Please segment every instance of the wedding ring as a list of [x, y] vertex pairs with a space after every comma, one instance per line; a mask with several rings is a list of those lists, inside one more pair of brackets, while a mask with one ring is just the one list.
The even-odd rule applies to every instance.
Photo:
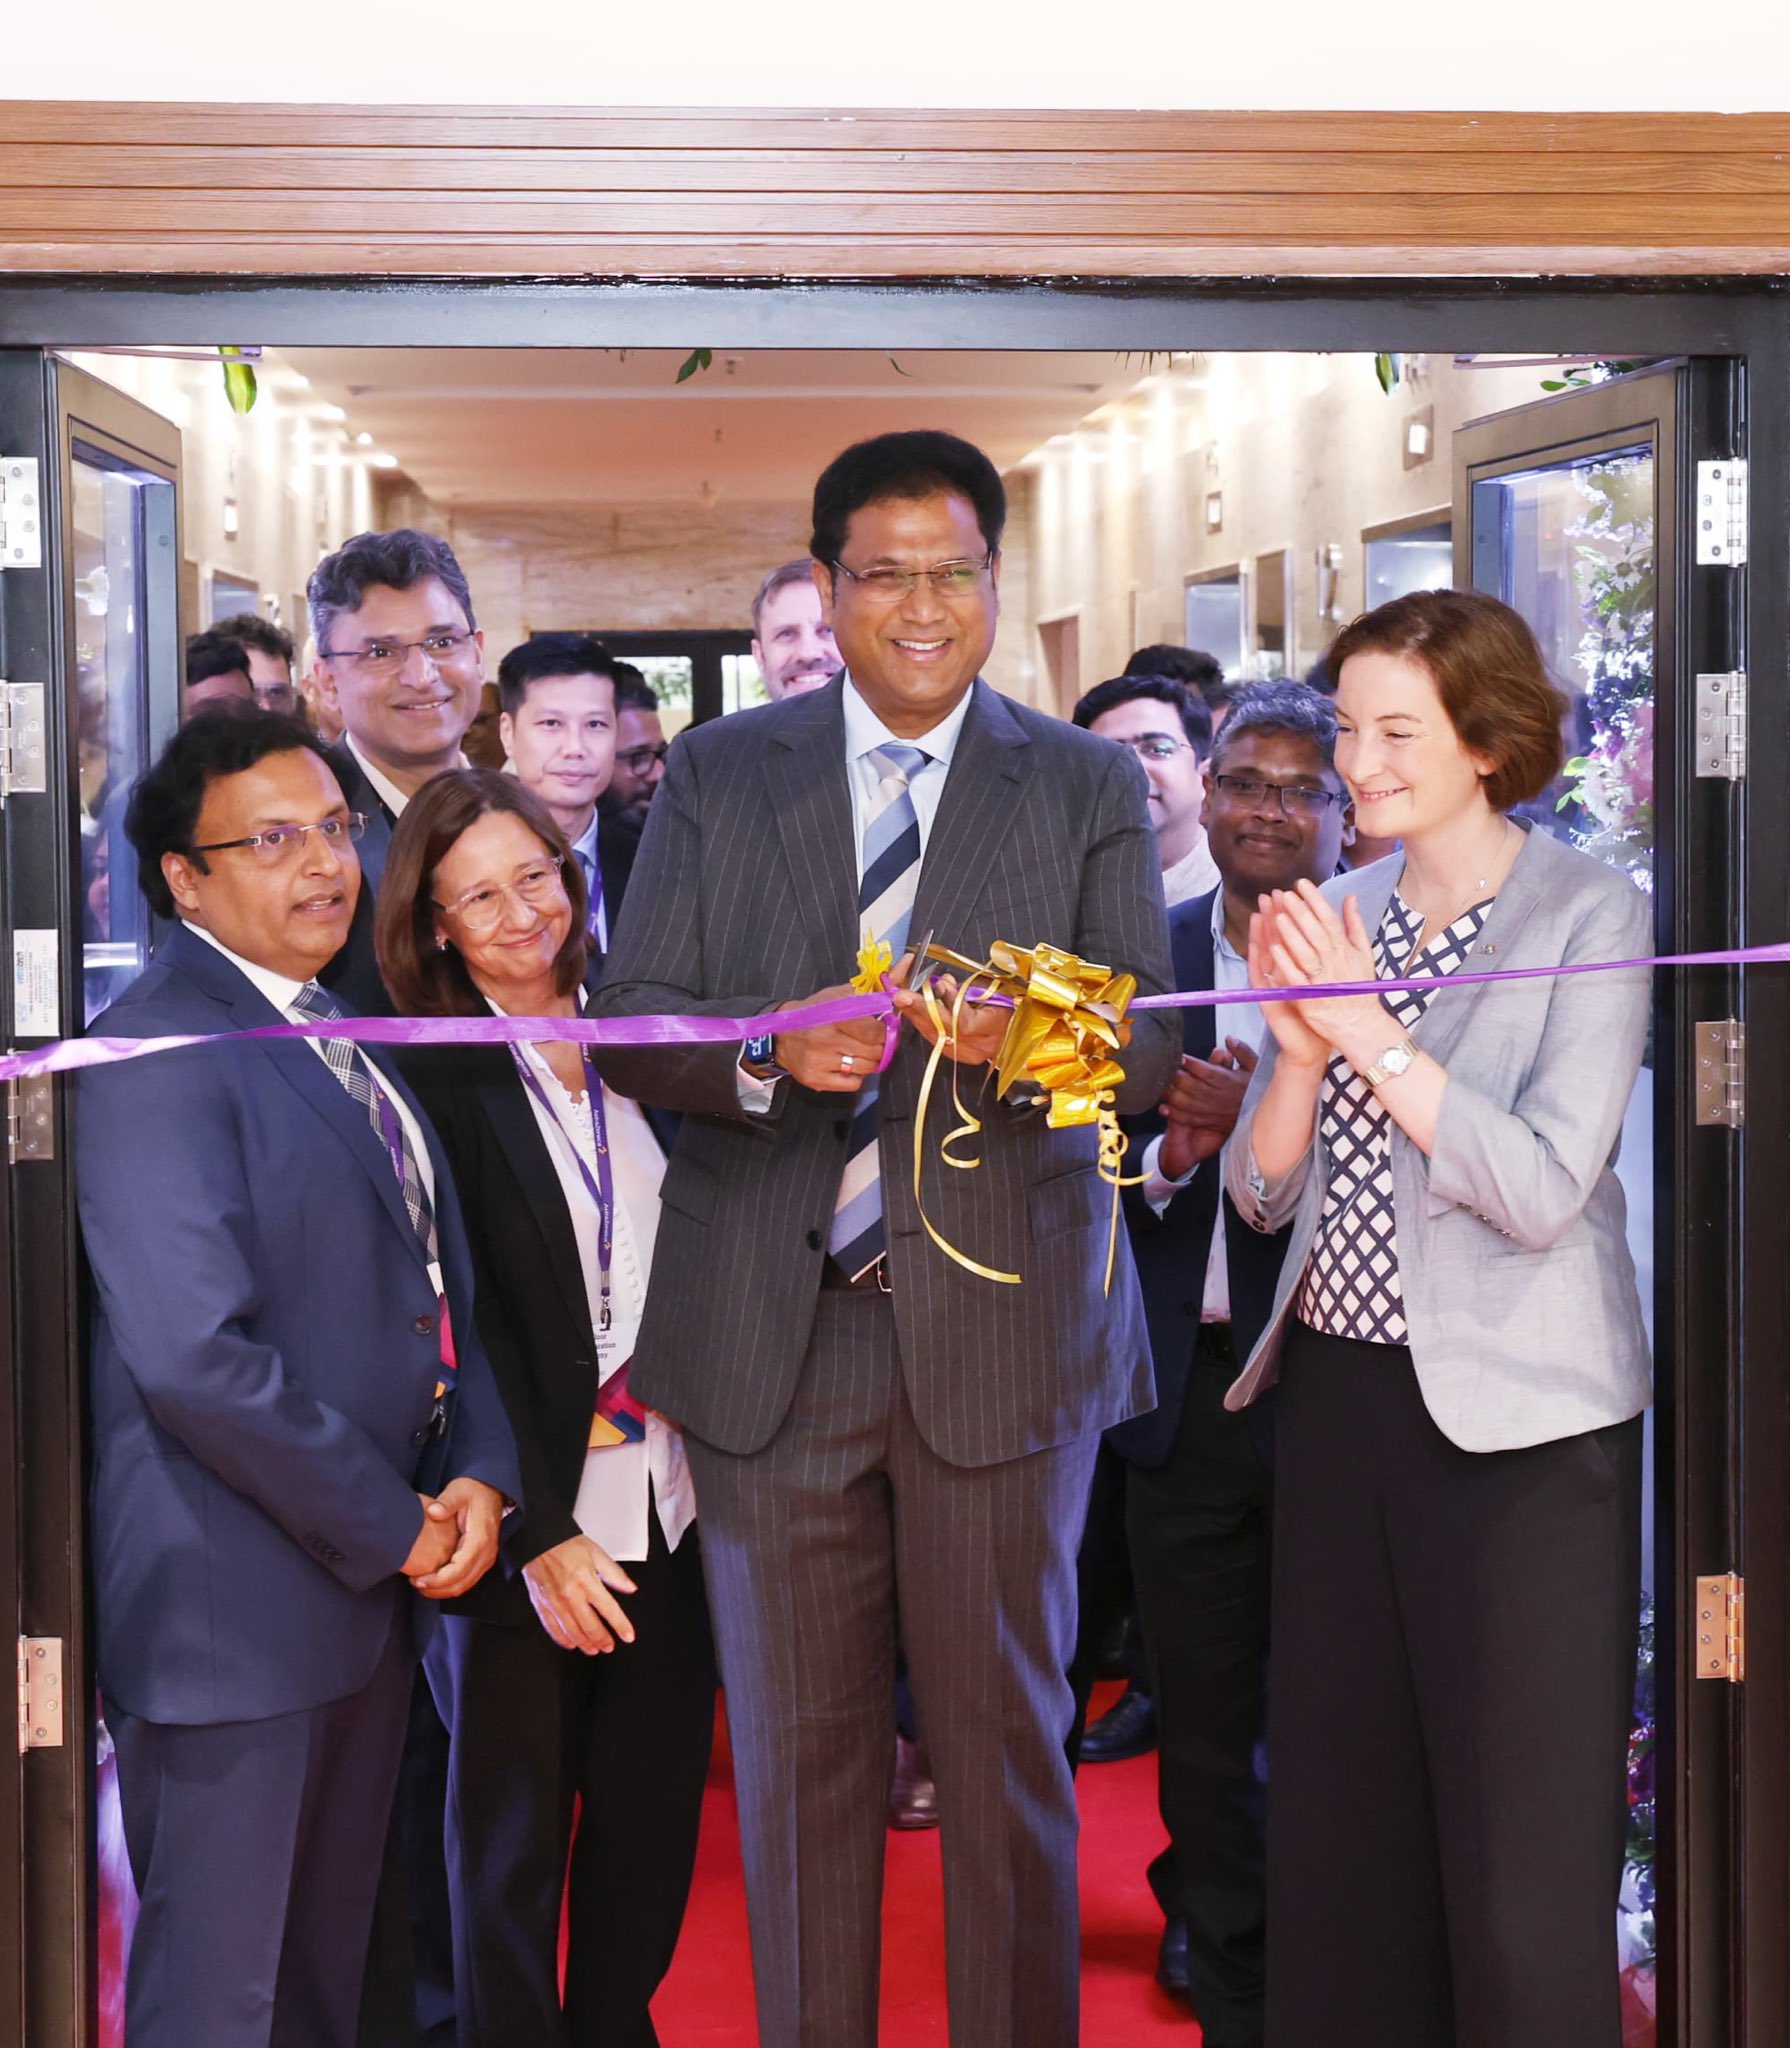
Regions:
[[848, 1073], [852, 1071], [854, 1063], [852, 1054], [842, 1054], [841, 1059], [841, 1067], [843, 1071]]

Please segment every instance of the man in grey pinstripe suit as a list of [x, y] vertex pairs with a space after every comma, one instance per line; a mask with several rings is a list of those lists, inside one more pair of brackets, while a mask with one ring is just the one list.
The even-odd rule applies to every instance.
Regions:
[[[934, 1112], [921, 1184], [928, 1218], [972, 1260], [1023, 1277], [1016, 1287], [972, 1275], [928, 1241], [913, 1192], [914, 1114], [927, 1048], [921, 1018], [879, 1079], [880, 1025], [785, 1033], [733, 1048], [643, 1049], [604, 1056], [615, 1086], [687, 1114], [666, 1177], [653, 1285], [631, 1372], [636, 1393], [683, 1424], [703, 1516], [704, 1549], [735, 1748], [761, 2035], [765, 2048], [867, 2048], [876, 2038], [883, 1827], [893, 1748], [892, 1665], [898, 1620], [939, 1787], [952, 2039], [958, 2048], [1068, 2048], [1078, 2031], [1075, 1806], [1065, 1758], [1076, 1551], [1098, 1432], [1152, 1405], [1148, 1337], [1124, 1233], [1106, 1294], [1111, 1191], [1097, 1177], [1091, 1129], [1049, 1130], [1039, 1109], [994, 1100], [985, 1066], [1000, 1019], [967, 1024], [952, 1052], [981, 1128], [977, 1171], [944, 1168]], [[924, 932], [979, 958], [995, 940], [1046, 941], [1136, 973], [1145, 992], [1170, 985], [1161, 887], [1138, 766], [1128, 752], [999, 697], [977, 675], [993, 641], [1005, 492], [984, 455], [950, 435], [913, 432], [857, 445], [833, 462], [815, 490], [814, 573], [848, 670], [818, 691], [687, 733], [677, 742], [652, 811], [596, 1013], [761, 1013], [843, 988], [866, 921], [895, 944]], [[1137, 1018], [1119, 1108], [1153, 1107], [1173, 1067], [1180, 1034], [1171, 1020]]]

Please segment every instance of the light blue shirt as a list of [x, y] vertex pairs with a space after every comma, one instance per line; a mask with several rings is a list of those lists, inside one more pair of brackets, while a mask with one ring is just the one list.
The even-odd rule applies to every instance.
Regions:
[[598, 839], [600, 814], [594, 810], [591, 820], [585, 832], [574, 844], [573, 850], [585, 872], [588, 893], [596, 910], [595, 938], [598, 949], [604, 953], [609, 950], [607, 905], [602, 895], [601, 875], [598, 863]]

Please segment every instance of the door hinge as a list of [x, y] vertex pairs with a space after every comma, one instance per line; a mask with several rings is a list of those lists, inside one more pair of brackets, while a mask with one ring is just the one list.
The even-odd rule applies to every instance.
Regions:
[[35, 458], [0, 456], [0, 570], [42, 567], [42, 528], [39, 495], [39, 464]]
[[1696, 1678], [1743, 1683], [1745, 1676], [1745, 1632], [1744, 1577], [1733, 1571], [1696, 1578], [1695, 1672]]
[[1693, 1026], [1695, 1123], [1740, 1129], [1745, 1123], [1745, 1080], [1746, 1026], [1741, 1019], [1699, 1021]]
[[14, 793], [44, 793], [48, 787], [45, 738], [45, 686], [41, 683], [10, 683], [0, 680], [0, 803]]
[[55, 1139], [53, 1079], [45, 1073], [14, 1078], [5, 1084], [6, 1149], [8, 1164], [49, 1161], [55, 1159]]
[[1748, 531], [1747, 462], [1738, 458], [1697, 462], [1696, 564], [1737, 566], [1747, 561]]
[[18, 1637], [18, 1746], [20, 1755], [30, 1749], [62, 1746], [64, 1741], [63, 1700], [63, 1640], [58, 1638]]
[[1698, 674], [1695, 679], [1696, 724], [1695, 773], [1699, 778], [1743, 779], [1747, 765], [1747, 715], [1748, 681], [1745, 671]]

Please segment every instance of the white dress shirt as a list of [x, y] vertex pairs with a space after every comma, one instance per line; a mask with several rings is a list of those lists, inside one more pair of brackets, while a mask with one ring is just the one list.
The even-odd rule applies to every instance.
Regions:
[[[1231, 1315], [1225, 1242], [1224, 1204], [1221, 1192], [1214, 1221], [1202, 1302], [1202, 1321], [1229, 1321]], [[1247, 961], [1230, 943], [1225, 931], [1223, 890], [1219, 889], [1213, 901], [1214, 988], [1221, 992], [1249, 987]], [[1218, 1005], [1214, 1021], [1217, 1044], [1232, 1036], [1259, 1052], [1266, 1034], [1265, 1018], [1259, 1003]], [[1179, 1181], [1170, 1181], [1159, 1172], [1160, 1135], [1147, 1145], [1142, 1158], [1143, 1196], [1160, 1215], [1174, 1195], [1191, 1182], [1197, 1166]]]
[[[848, 671], [843, 682], [845, 756], [858, 870], [862, 875], [864, 835], [878, 800], [881, 777], [868, 754], [885, 745], [917, 746], [930, 758], [909, 782], [907, 790], [914, 804], [923, 857], [968, 710], [971, 692], [967, 690], [950, 713], [928, 732], [913, 740], [902, 740], [892, 733], [863, 699]], [[769, 1108], [778, 1083], [749, 1074], [742, 1066], [738, 1073], [738, 1092], [743, 1109], [761, 1114]], [[840, 963], [839, 980], [849, 980], [856, 967]], [[918, 944], [926, 934], [910, 931], [911, 942]]]
[[[554, 1167], [574, 1227], [603, 1380], [632, 1356], [643, 1314], [660, 1211], [660, 1191], [666, 1159], [638, 1104], [603, 1087], [602, 1099], [611, 1157], [615, 1203], [610, 1280], [611, 1325], [606, 1340], [598, 1337], [601, 1294], [600, 1214], [578, 1166], [579, 1156], [595, 1178], [598, 1164], [589, 1093], [573, 1098], [532, 1042], [518, 1047], [547, 1098], [546, 1104], [528, 1090], [530, 1106]], [[619, 1562], [640, 1562], [648, 1556], [649, 1500], [655, 1504], [666, 1546], [674, 1552], [697, 1514], [694, 1493], [681, 1435], [670, 1423], [649, 1411], [643, 1441], [588, 1449], [573, 1514], [580, 1530]]]
[[[394, 819], [401, 817], [410, 799], [408, 795], [397, 787], [382, 770], [373, 764], [355, 742], [352, 733], [345, 731], [343, 735], [347, 748]], [[456, 755], [455, 767], [464, 769], [471, 765], [463, 752]]]

